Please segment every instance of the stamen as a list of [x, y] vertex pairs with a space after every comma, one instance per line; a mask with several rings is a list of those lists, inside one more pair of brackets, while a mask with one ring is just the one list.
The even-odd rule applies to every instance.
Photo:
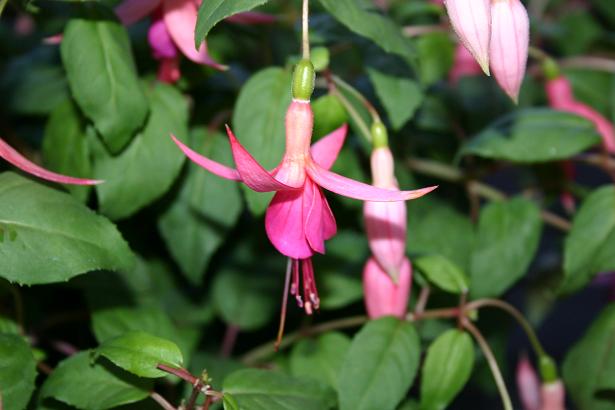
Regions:
[[285, 278], [285, 283], [283, 293], [281, 311], [280, 320], [277, 338], [274, 347], [275, 351], [277, 352], [282, 341], [284, 331], [288, 299], [290, 281], [291, 277], [291, 272], [293, 269], [294, 264], [292, 259], [289, 258], [287, 265], [286, 273]]

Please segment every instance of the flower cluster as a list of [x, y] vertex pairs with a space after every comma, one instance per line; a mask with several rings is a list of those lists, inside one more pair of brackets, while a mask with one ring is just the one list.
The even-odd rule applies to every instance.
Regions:
[[474, 57], [486, 74], [492, 73], [500, 86], [516, 103], [518, 99], [519, 91], [525, 74], [529, 43], [529, 18], [526, 10], [520, 0], [445, 0], [446, 8], [453, 27], [463, 44]]

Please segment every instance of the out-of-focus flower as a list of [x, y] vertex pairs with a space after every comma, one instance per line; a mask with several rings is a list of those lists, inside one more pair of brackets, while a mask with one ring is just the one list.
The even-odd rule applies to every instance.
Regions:
[[446, 7], [452, 26], [463, 44], [475, 58], [485, 73], [489, 73], [490, 48], [489, 47], [491, 35], [491, 0], [445, 0]]
[[493, 74], [501, 88], [510, 96], [513, 101], [517, 102], [520, 89], [526, 70], [529, 42], [529, 18], [526, 10], [520, 0], [492, 0], [491, 11], [491, 38], [489, 51], [490, 63]]
[[457, 84], [462, 77], [474, 76], [482, 73], [482, 69], [467, 49], [462, 44], [458, 44], [455, 51], [453, 67], [449, 73], [449, 81], [453, 84]]
[[30, 161], [5, 142], [4, 140], [0, 138], [0, 157], [20, 169], [27, 173], [49, 181], [65, 184], [80, 185], [94, 185], [104, 182], [100, 180], [86, 179], [76, 178], [55, 173], [45, 169]]
[[541, 383], [527, 356], [525, 356], [518, 362], [516, 378], [520, 396], [524, 410], [565, 410], [565, 389], [561, 380], [557, 379], [550, 381], [544, 381]]
[[374, 258], [370, 258], [366, 264], [363, 271], [363, 282], [366, 308], [369, 316], [372, 319], [390, 315], [398, 317], [401, 319], [404, 318], [408, 307], [408, 302], [411, 288], [412, 270], [410, 262], [407, 258], [403, 258], [399, 271], [399, 275], [395, 283]]

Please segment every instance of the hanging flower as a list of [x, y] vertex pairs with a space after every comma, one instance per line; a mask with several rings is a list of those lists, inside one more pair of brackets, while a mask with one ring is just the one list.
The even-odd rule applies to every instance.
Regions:
[[27, 173], [49, 181], [65, 184], [82, 185], [94, 185], [104, 182], [100, 180], [84, 179], [76, 178], [55, 173], [45, 169], [31, 162], [0, 138], [0, 157], [20, 169]]
[[313, 115], [310, 100], [314, 85], [314, 68], [309, 60], [302, 60], [295, 70], [293, 86], [293, 99], [286, 113], [286, 150], [280, 164], [272, 171], [265, 170], [240, 143], [227, 126], [227, 132], [230, 142], [236, 169], [224, 166], [198, 154], [173, 137], [174, 141], [191, 160], [207, 170], [223, 178], [242, 182], [254, 191], [261, 192], [275, 191], [276, 193], [267, 210], [265, 221], [268, 238], [280, 253], [290, 258], [288, 275], [292, 277], [291, 292], [309, 315], [320, 305], [311, 260], [314, 253], [325, 253], [325, 241], [336, 234], [336, 221], [320, 188], [348, 197], [366, 201], [402, 201], [419, 198], [436, 188], [432, 187], [411, 191], [397, 191], [374, 187], [342, 176], [330, 171], [344, 141], [347, 128], [343, 126], [310, 147], [313, 127]]
[[525, 74], [529, 47], [529, 18], [526, 10], [520, 0], [445, 0], [447, 11], [453, 27], [462, 43], [473, 56], [486, 74], [492, 73], [500, 86], [516, 104], [520, 89]]
[[565, 410], [565, 389], [561, 380], [557, 379], [550, 381], [544, 381], [540, 382], [538, 377], [527, 356], [524, 356], [518, 364], [516, 377], [520, 395], [524, 410]]
[[393, 281], [389, 274], [383, 270], [379, 263], [374, 258], [370, 258], [366, 264], [363, 271], [363, 284], [366, 309], [370, 318], [375, 319], [384, 316], [395, 316], [403, 320], [407, 312], [412, 280], [412, 268], [409, 260], [404, 258], [398, 270], [398, 274], [397, 281]]

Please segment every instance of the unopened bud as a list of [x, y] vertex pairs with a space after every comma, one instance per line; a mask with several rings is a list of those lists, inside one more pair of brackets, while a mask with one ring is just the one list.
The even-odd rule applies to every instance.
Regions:
[[489, 46], [491, 34], [491, 25], [490, 6], [491, 0], [445, 0], [446, 7], [452, 26], [463, 44], [474, 57], [486, 74], [489, 74]]
[[313, 65], [310, 60], [302, 59], [296, 66], [294, 70], [292, 86], [292, 98], [300, 100], [309, 101], [314, 90], [315, 78], [315, 70]]
[[412, 269], [409, 261], [406, 257], [401, 265], [397, 283], [395, 283], [383, 269], [379, 265], [374, 258], [370, 258], [365, 266], [363, 273], [363, 283], [366, 307], [369, 317], [373, 319], [385, 316], [395, 316], [400, 318], [404, 318], [408, 308], [408, 303], [411, 287]]

